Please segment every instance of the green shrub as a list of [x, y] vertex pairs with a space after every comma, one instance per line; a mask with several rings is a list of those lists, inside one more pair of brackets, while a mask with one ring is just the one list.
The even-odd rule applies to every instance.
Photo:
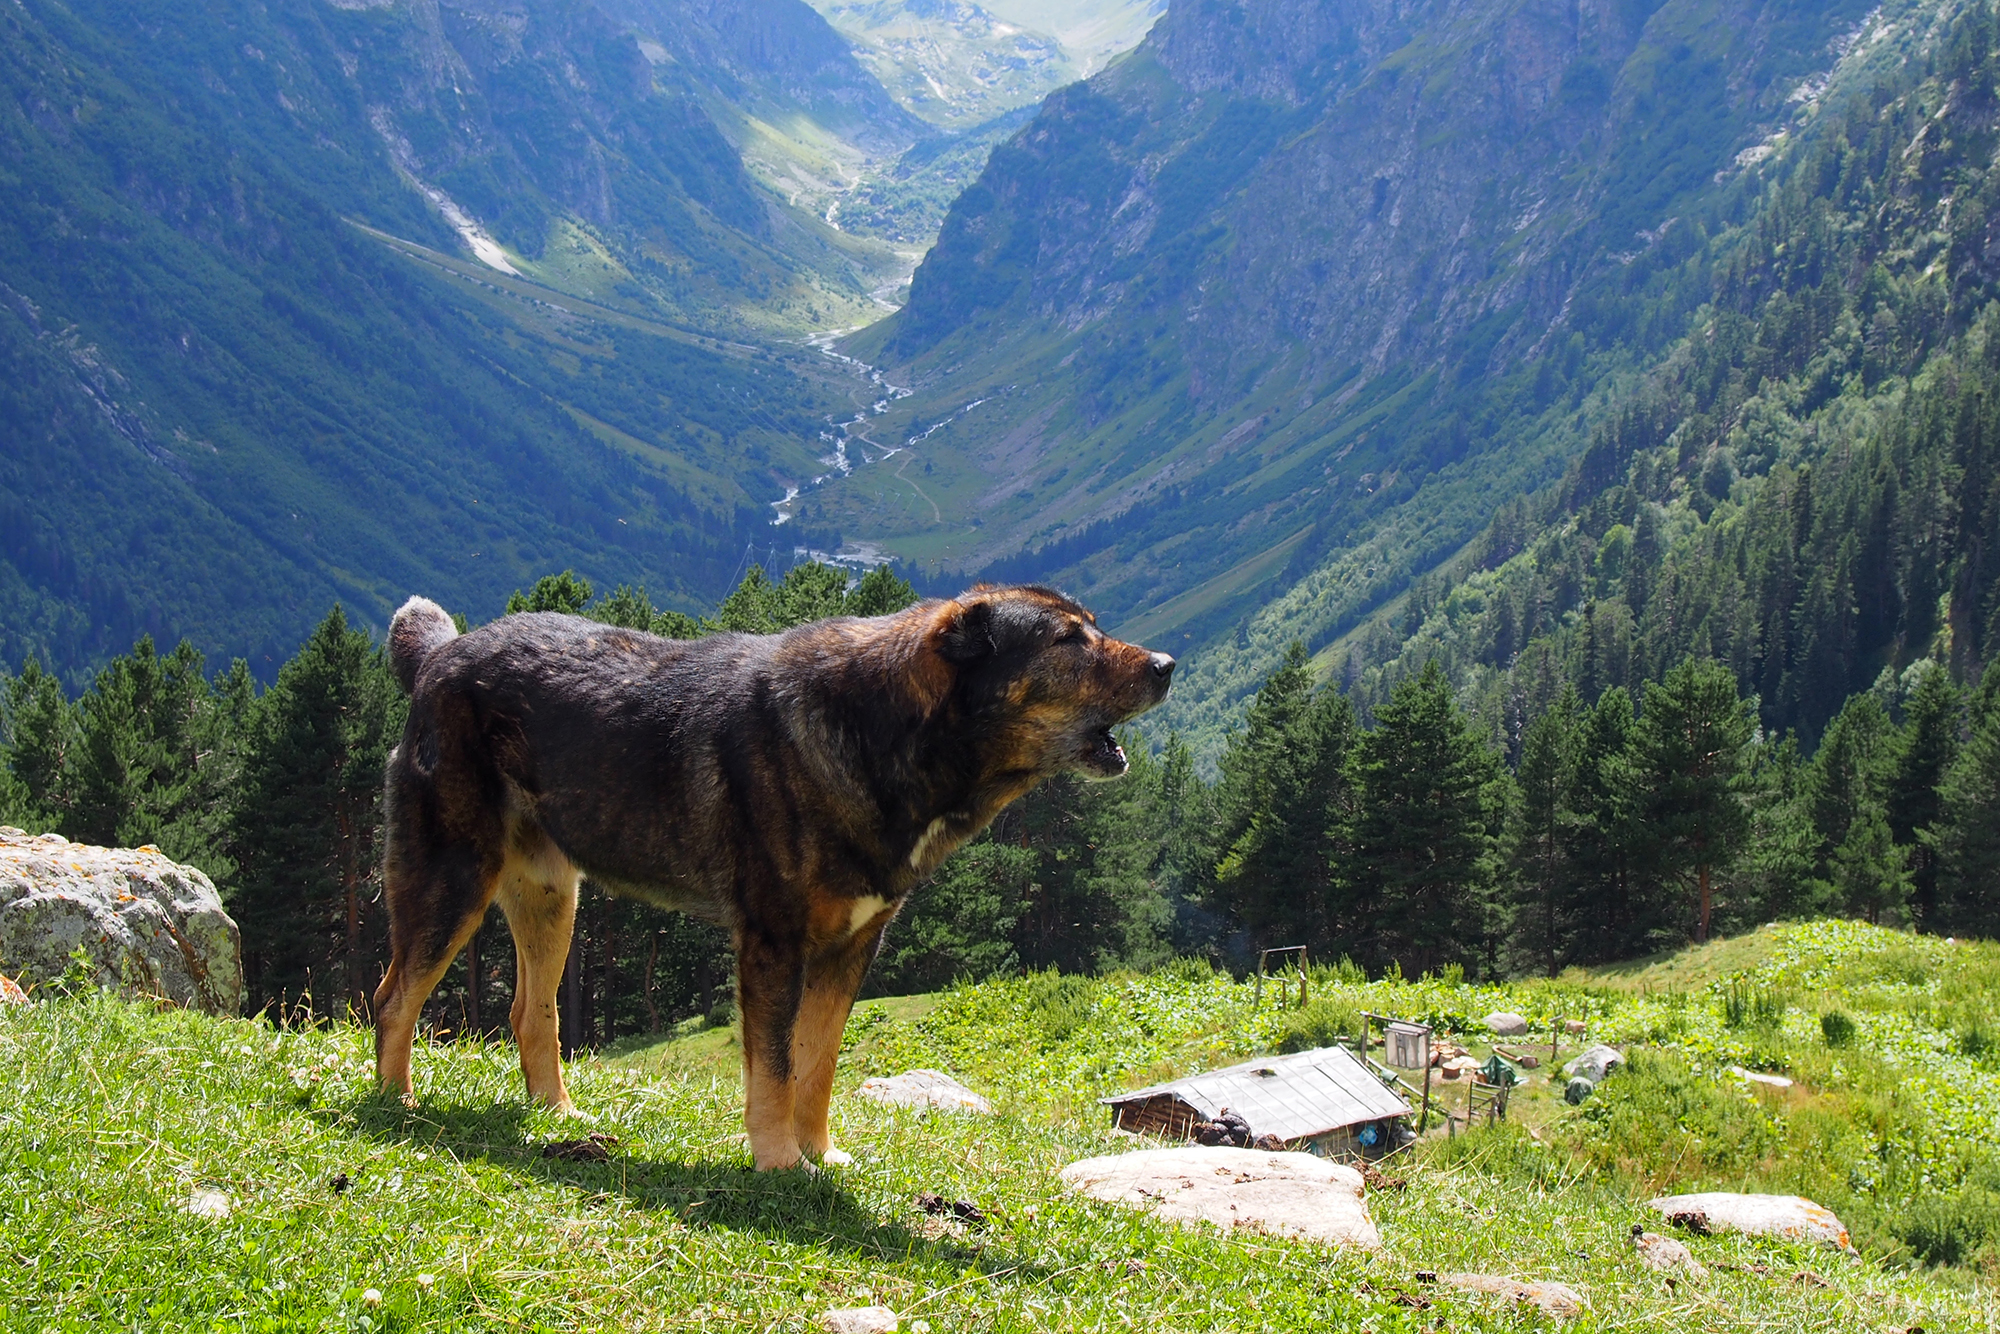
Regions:
[[1675, 1053], [1632, 1051], [1623, 1067], [1611, 1076], [1583, 1106], [1578, 1151], [1597, 1168], [1637, 1179], [1645, 1187], [1741, 1181], [1779, 1148], [1779, 1131], [1757, 1104], [1732, 1083], [1720, 1082]]
[[1778, 992], [1762, 988], [1754, 988], [1740, 981], [1732, 981], [1722, 997], [1722, 1019], [1730, 1029], [1775, 1027], [1781, 1023], [1787, 1006], [1785, 998]]
[[1956, 1045], [1961, 1054], [1976, 1060], [1993, 1054], [2000, 1049], [2000, 1040], [1984, 1021], [1975, 1021], [1959, 1032]]
[[1359, 1032], [1360, 1017], [1352, 1005], [1325, 999], [1314, 999], [1306, 1007], [1285, 1013], [1275, 1040], [1279, 1051], [1285, 1053], [1309, 1050], [1351, 1040]]
[[1931, 1265], [1956, 1265], [1970, 1261], [2000, 1237], [2000, 1196], [1974, 1186], [1952, 1194], [1923, 1192], [1910, 1201], [1895, 1232], [1917, 1259]]
[[1850, 1044], [1856, 1035], [1857, 1027], [1853, 1019], [1842, 1011], [1837, 1009], [1821, 1014], [1820, 1025], [1824, 1040], [1828, 1046], [1841, 1047]]

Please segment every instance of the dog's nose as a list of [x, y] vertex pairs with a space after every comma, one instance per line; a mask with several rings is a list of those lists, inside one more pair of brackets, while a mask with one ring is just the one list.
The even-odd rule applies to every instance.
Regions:
[[1166, 653], [1155, 652], [1150, 655], [1150, 664], [1152, 673], [1163, 681], [1170, 679], [1176, 664], [1175, 659]]

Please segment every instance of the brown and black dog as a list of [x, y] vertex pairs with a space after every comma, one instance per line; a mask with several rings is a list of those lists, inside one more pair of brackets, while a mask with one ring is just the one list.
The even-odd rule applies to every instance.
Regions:
[[413, 699], [405, 733], [388, 763], [386, 885], [393, 962], [375, 995], [379, 1080], [409, 1094], [414, 1031], [422, 1005], [496, 899], [517, 943], [518, 975], [512, 1020], [531, 1097], [570, 1110], [561, 1070], [556, 1000], [583, 876], [614, 893], [694, 913], [730, 927], [736, 940], [749, 1143], [760, 1170], [832, 1157], [827, 1111], [844, 1022], [885, 929], [914, 885], [1037, 781], [1065, 770], [1112, 778], [1128, 763], [1111, 730], [1166, 697], [1174, 659], [1104, 636], [1084, 608], [1047, 588], [984, 587], [878, 618], [835, 618], [766, 637], [731, 633], [678, 642], [559, 614], [515, 614], [461, 636], [436, 604], [414, 597], [395, 616], [388, 641], [393, 668]]

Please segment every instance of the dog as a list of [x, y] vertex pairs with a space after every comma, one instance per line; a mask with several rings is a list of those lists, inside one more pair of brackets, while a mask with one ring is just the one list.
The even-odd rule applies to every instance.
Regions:
[[723, 633], [681, 642], [552, 612], [511, 615], [460, 636], [437, 604], [414, 597], [395, 614], [387, 643], [392, 670], [412, 699], [406, 728], [387, 764], [385, 878], [392, 961], [374, 997], [379, 1082], [410, 1099], [412, 1046], [421, 1007], [496, 900], [517, 944], [518, 974], [511, 1020], [530, 1097], [558, 1110], [574, 1111], [562, 1077], [556, 1001], [583, 877], [612, 893], [695, 914], [730, 928], [737, 953], [748, 1140], [758, 1170], [849, 1160], [829, 1140], [828, 1107], [844, 1023], [885, 930], [909, 894], [948, 855], [1043, 778], [1068, 770], [1101, 780], [1123, 774], [1128, 761], [1112, 730], [1166, 698], [1175, 659], [1104, 635], [1084, 607], [1049, 588], [979, 586], [953, 600], [930, 600], [886, 617], [828, 619], [769, 636]]

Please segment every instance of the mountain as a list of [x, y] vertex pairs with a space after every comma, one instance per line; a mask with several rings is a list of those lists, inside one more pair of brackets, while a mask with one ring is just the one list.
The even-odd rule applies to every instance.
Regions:
[[[482, 615], [539, 572], [574, 564], [604, 583], [643, 582], [662, 601], [699, 608], [727, 587], [787, 479], [815, 470], [821, 420], [845, 394], [831, 363], [804, 351], [761, 351], [713, 332], [810, 327], [872, 307], [843, 237], [759, 186], [710, 112], [720, 82], [685, 79], [600, 10], [559, 0], [512, 6], [208, 3], [171, 21], [127, 0], [25, 1], [0, 20], [0, 440], [0, 656], [13, 665], [32, 652], [75, 675], [148, 632], [268, 666], [282, 660], [335, 598], [374, 625], [416, 589]], [[900, 116], [878, 89], [855, 115]]]
[[1928, 51], [1945, 17], [1937, 7], [1667, 2], [1640, 6], [1406, 5], [1255, 0], [1173, 8], [1130, 57], [1050, 99], [956, 203], [900, 314], [849, 340], [846, 349], [916, 391], [869, 427], [869, 441], [900, 453], [806, 496], [800, 514], [945, 570], [1058, 579], [1088, 597], [1112, 625], [1195, 658], [1168, 722], [1215, 726], [1282, 648], [1255, 632], [1264, 603], [1311, 604], [1286, 629], [1321, 649], [1477, 535], [1502, 500], [1554, 484], [1619, 403], [1623, 383], [1666, 352], [1705, 293], [1643, 288], [1752, 206], [1763, 169], [1817, 122], [1828, 98]]

